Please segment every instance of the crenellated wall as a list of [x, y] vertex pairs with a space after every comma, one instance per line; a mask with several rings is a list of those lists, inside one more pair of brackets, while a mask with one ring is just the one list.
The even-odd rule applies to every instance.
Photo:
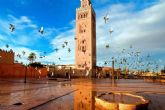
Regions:
[[27, 68], [26, 70], [26, 66], [23, 65], [19, 63], [14, 63], [14, 54], [15, 54], [12, 50], [8, 51], [2, 50], [0, 48], [0, 78], [24, 78], [25, 76], [25, 72], [26, 74], [26, 76], [29, 78], [46, 78], [48, 73], [47, 70], [47, 68], [43, 67], [44, 68], [39, 68], [27, 67]]
[[14, 64], [14, 56], [15, 52], [14, 54], [13, 50], [5, 51], [7, 50], [1, 50], [0, 48], [0, 64]]
[[26, 69], [26, 65], [25, 67], [24, 65], [17, 63], [13, 64], [0, 64], [0, 78], [23, 78], [25, 77], [25, 73], [27, 77], [30, 78], [46, 78], [48, 73], [46, 68], [39, 68], [27, 67], [27, 71]]

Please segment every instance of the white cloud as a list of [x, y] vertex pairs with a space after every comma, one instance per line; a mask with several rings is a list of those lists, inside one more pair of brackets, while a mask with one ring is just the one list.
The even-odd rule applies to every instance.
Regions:
[[31, 20], [26, 16], [21, 16], [20, 20], [23, 22], [27, 23], [31, 23]]
[[[69, 30], [59, 34], [60, 35], [56, 36], [55, 37], [51, 42], [51, 43], [53, 47], [53, 49], [59, 48], [58, 49], [60, 50], [57, 52], [55, 51], [46, 56], [47, 57], [43, 60], [41, 61], [49, 62], [53, 63], [53, 62], [57, 64], [74, 64], [75, 47], [75, 39], [74, 41], [75, 34], [75, 30], [73, 29], [71, 30]], [[68, 45], [64, 48], [62, 48], [62, 43], [63, 45], [66, 40], [68, 43]], [[71, 50], [71, 51], [69, 54], [68, 49], [69, 47]], [[60, 58], [61, 58], [61, 60], [57, 59]]]
[[[28, 64], [29, 63], [28, 58], [29, 54], [32, 52], [33, 52], [37, 55], [35, 56], [39, 56], [40, 52], [36, 50], [31, 49], [24, 47], [17, 46], [9, 45], [9, 48], [7, 48], [4, 46], [1, 47], [1, 49], [6, 50], [10, 51], [8, 50], [12, 49], [15, 54], [15, 61], [18, 61], [19, 63], [23, 62], [21, 63]], [[18, 54], [21, 55], [21, 58], [17, 57]], [[36, 61], [39, 61], [41, 59], [37, 58]], [[25, 53], [25, 55], [23, 55], [23, 50]]]
[[15, 25], [16, 29], [21, 30], [22, 29], [29, 28], [36, 29], [37, 27], [37, 25], [32, 22], [27, 16], [20, 16], [20, 18], [16, 18], [16, 17], [12, 15], [8, 15], [10, 22]]
[[[130, 46], [131, 44], [135, 47], [143, 51], [151, 52], [165, 51], [165, 42], [164, 44], [165, 38], [165, 37], [162, 36], [165, 34], [165, 21], [164, 23], [165, 16], [164, 12], [159, 10], [165, 10], [165, 2], [159, 3], [155, 4], [155, 5], [137, 12], [131, 11], [129, 10], [133, 10], [134, 6], [133, 4], [124, 5], [120, 4], [107, 7], [106, 8], [111, 10], [110, 17], [110, 23], [104, 25], [103, 16], [100, 18], [98, 14], [97, 24], [97, 39], [97, 43], [98, 49], [97, 47], [98, 53], [98, 58], [103, 59], [99, 57], [103, 56], [106, 58], [111, 54], [111, 57], [113, 53], [107, 53], [109, 52], [105, 51], [105, 46], [104, 46], [106, 42], [109, 43], [112, 51], [118, 50], [124, 48], [129, 48], [129, 44]], [[114, 28], [114, 32], [111, 38], [108, 32], [108, 31], [112, 26]], [[107, 10], [101, 10], [101, 12], [99, 10], [98, 13], [100, 13], [104, 12]]]
[[[28, 42], [31, 40], [31, 36], [38, 35], [36, 34], [38, 30], [37, 29], [38, 26], [34, 23], [33, 23], [31, 19], [26, 16], [21, 16], [18, 18], [12, 15], [8, 15], [8, 18], [6, 19], [0, 19], [0, 26], [1, 24], [0, 34], [6, 42], [10, 42], [15, 44], [15, 45], [19, 44], [26, 45], [32, 42]], [[13, 24], [15, 27], [15, 28], [14, 32], [10, 32], [9, 28], [9, 24]], [[34, 40], [38, 37], [33, 37], [33, 41]], [[27, 31], [30, 30], [30, 32]]]

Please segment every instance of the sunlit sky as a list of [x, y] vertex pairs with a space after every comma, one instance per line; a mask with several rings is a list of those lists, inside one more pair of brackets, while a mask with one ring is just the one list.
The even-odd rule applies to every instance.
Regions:
[[[27, 57], [31, 51], [37, 54], [38, 58], [35, 60], [48, 64], [54, 63], [59, 64], [74, 64], [75, 37], [75, 22], [76, 10], [80, 5], [80, 0], [0, 0], [0, 47], [7, 50], [12, 49], [14, 50], [16, 55], [21, 54], [23, 50], [27, 53], [21, 58], [14, 57], [20, 62], [28, 63]], [[165, 59], [165, 20], [165, 0], [91, 0], [95, 11], [96, 11], [97, 43], [97, 65], [104, 65], [104, 61], [110, 61], [112, 56], [119, 57], [128, 57], [127, 53], [134, 51], [134, 52], [141, 51], [141, 58], [143, 58], [144, 63], [147, 63], [145, 58], [148, 54], [151, 56], [150, 60], [159, 65], [159, 69], [163, 68]], [[110, 20], [105, 25], [103, 17], [108, 13]], [[15, 25], [15, 29], [14, 32], [10, 32], [9, 27], [10, 23]], [[43, 26], [45, 31], [43, 35], [38, 32], [38, 31], [41, 26]], [[69, 42], [68, 46], [63, 49], [62, 45], [65, 40]], [[109, 30], [111, 27], [114, 31], [110, 37]], [[109, 49], [104, 48], [106, 44], [110, 45]], [[126, 48], [126, 52], [122, 55], [121, 51]], [[40, 59], [39, 56], [43, 56], [43, 55], [47, 56], [43, 59]], [[68, 48], [71, 48], [71, 52], [68, 54]], [[9, 48], [4, 47], [8, 43]], [[55, 50], [57, 47], [59, 50], [57, 53]], [[132, 50], [130, 49], [130, 45], [132, 45]], [[61, 60], [58, 59], [60, 56]], [[110, 63], [107, 65], [111, 65]]]

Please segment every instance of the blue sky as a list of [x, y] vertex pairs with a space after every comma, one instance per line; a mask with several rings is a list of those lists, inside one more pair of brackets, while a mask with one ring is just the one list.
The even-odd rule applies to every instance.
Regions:
[[[74, 64], [74, 53], [75, 43], [74, 39], [75, 33], [75, 20], [76, 10], [80, 5], [80, 0], [18, 0], [0, 0], [0, 44], [1, 48], [6, 49], [5, 45], [8, 44], [17, 54], [21, 54], [22, 50], [26, 51], [26, 55], [21, 58], [22, 59], [16, 57], [16, 60], [27, 63], [27, 57], [30, 52], [35, 52], [38, 56], [42, 56], [46, 52], [46, 59], [36, 59], [39, 61], [46, 63], [67, 64]], [[164, 0], [91, 0], [97, 16], [97, 65], [103, 65], [104, 61], [108, 61], [112, 56], [123, 56], [119, 54], [123, 48], [127, 49], [127, 52], [132, 51], [128, 49], [130, 45], [133, 45], [134, 51], [141, 51], [143, 57], [151, 53], [152, 60], [157, 62], [160, 65], [159, 68], [163, 68], [164, 63], [165, 59], [164, 55], [165, 55], [165, 36], [165, 15], [163, 11], [165, 8], [165, 4]], [[102, 18], [107, 14], [105, 13], [109, 13], [110, 19], [109, 23], [105, 24]], [[14, 24], [16, 29], [12, 34], [9, 30], [9, 25], [10, 23]], [[42, 36], [38, 31], [41, 26], [45, 27], [45, 32]], [[61, 45], [62, 45], [64, 41], [68, 41], [70, 43], [66, 48], [62, 49]], [[114, 32], [111, 37], [108, 32], [109, 28], [113, 28]], [[110, 49], [108, 50], [105, 49], [105, 44], [110, 44]], [[71, 48], [71, 53], [66, 52], [68, 48]], [[55, 52], [55, 48], [59, 48], [59, 52]], [[57, 60], [61, 56], [61, 61]], [[127, 55], [122, 54], [127, 58]]]

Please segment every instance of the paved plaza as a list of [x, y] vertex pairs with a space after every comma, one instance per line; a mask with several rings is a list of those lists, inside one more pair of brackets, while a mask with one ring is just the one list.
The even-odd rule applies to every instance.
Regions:
[[[142, 80], [134, 80], [126, 79], [116, 80], [116, 82], [112, 84], [111, 80], [109, 79], [96, 79], [92, 80], [88, 79], [75, 79], [70, 81], [61, 79], [55, 80], [39, 79], [41, 80], [28, 80], [26, 84], [23, 83], [24, 81], [20, 79], [1, 79], [0, 84], [0, 110], [55, 110], [91, 110], [90, 105], [95, 102], [94, 101], [92, 97], [95, 96], [99, 93], [112, 92], [119, 92], [136, 94], [144, 96], [146, 99], [150, 100], [149, 109], [150, 110], [165, 110], [165, 86], [164, 84], [156, 83], [146, 82]], [[81, 100], [85, 103], [81, 104], [80, 104]], [[88, 103], [84, 102], [84, 101], [88, 101]], [[98, 109], [92, 108], [93, 109], [97, 110]]]

